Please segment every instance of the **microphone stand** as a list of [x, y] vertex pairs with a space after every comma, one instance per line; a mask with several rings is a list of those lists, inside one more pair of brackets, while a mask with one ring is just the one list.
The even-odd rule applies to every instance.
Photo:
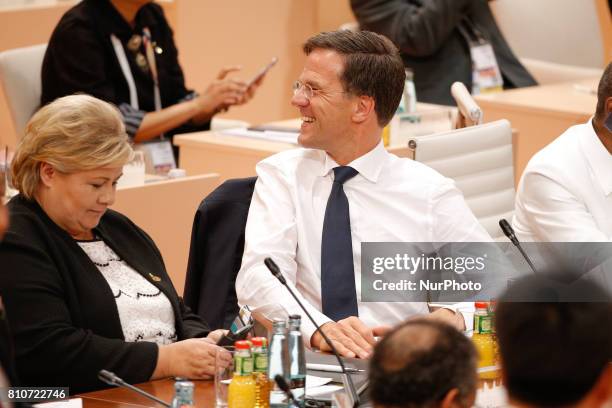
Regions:
[[346, 370], [346, 368], [337, 350], [331, 341], [316, 322], [288, 284], [277, 265], [270, 257], [264, 259], [265, 265], [270, 271], [286, 288], [316, 328], [316, 331], [318, 331], [330, 347], [333, 353], [338, 361], [342, 371], [343, 381], [346, 388], [348, 389], [351, 400], [351, 406], [355, 408], [359, 405], [359, 397], [352, 379]]
[[513, 244], [519, 251], [525, 260], [528, 264], [535, 275], [539, 274], [538, 273], [531, 260], [522, 247], [519, 240], [518, 240], [512, 227], [506, 219], [499, 219], [499, 225], [501, 229], [504, 234]]
[[168, 403], [138, 388], [126, 382], [122, 379], [113, 373], [109, 371], [105, 370], [100, 370], [98, 373], [98, 379], [106, 383], [107, 384], [126, 388], [139, 394], [150, 400], [154, 401], [167, 408], [171, 408], [171, 404]]

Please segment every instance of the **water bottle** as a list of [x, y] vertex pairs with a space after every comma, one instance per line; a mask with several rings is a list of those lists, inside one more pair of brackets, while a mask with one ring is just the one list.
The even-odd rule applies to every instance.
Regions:
[[174, 385], [175, 390], [175, 394], [171, 406], [173, 408], [181, 408], [194, 407], [193, 395], [194, 393], [194, 386], [193, 382], [188, 381], [184, 379], [177, 378], [177, 379]]
[[416, 108], [417, 98], [415, 86], [414, 81], [414, 75], [411, 69], [406, 68], [405, 72], [406, 76], [403, 95], [405, 112], [408, 113], [412, 113], [416, 112]]
[[289, 316], [289, 324], [288, 343], [290, 366], [290, 386], [295, 397], [300, 403], [303, 403], [305, 396], [306, 370], [305, 349], [300, 328], [301, 320], [301, 316], [296, 314]]
[[289, 366], [288, 343], [286, 326], [286, 322], [280, 318], [273, 321], [273, 328], [272, 335], [269, 347], [268, 370], [268, 379], [273, 383], [273, 387], [270, 393], [270, 408], [285, 408], [289, 405], [286, 395], [278, 386], [274, 380], [276, 375], [281, 375], [289, 383]]

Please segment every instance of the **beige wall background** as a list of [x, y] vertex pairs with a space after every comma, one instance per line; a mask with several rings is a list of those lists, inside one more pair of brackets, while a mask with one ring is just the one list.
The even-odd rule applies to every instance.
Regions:
[[[353, 18], [346, 0], [259, 0], [255, 2], [240, 0], [171, 0], [161, 2], [174, 30], [181, 64], [184, 70], [188, 87], [202, 91], [216, 76], [220, 68], [227, 65], [242, 65], [243, 70], [235, 76], [247, 79], [251, 77], [274, 56], [280, 57], [277, 66], [271, 71], [255, 97], [249, 104], [232, 109], [221, 117], [241, 119], [256, 123], [296, 117], [296, 112], [289, 103], [291, 84], [299, 74], [303, 60], [301, 45], [307, 38], [318, 31], [333, 29]], [[0, 1], [0, 51], [47, 42], [53, 29], [65, 11], [75, 4], [75, 0], [30, 0], [25, 7], [18, 7], [15, 0], [8, 7]], [[14, 147], [17, 139], [11, 120], [4, 95], [0, 88], [0, 143]]]

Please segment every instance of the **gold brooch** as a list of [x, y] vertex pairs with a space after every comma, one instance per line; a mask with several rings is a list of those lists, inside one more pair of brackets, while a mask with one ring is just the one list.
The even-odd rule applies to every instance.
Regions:
[[160, 282], [162, 279], [159, 277], [153, 274], [149, 273], [149, 275], [152, 281], [156, 282]]
[[134, 52], [138, 51], [141, 46], [142, 42], [142, 37], [139, 35], [134, 34], [128, 41], [127, 46], [130, 51]]

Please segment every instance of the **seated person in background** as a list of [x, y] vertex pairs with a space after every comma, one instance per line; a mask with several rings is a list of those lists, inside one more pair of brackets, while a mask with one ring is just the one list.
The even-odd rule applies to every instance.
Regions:
[[[477, 41], [483, 40], [490, 43], [505, 89], [536, 85], [535, 80], [521, 64], [508, 45], [498, 27], [486, 0], [351, 0], [351, 7], [361, 28], [385, 35], [399, 47], [405, 66], [413, 70], [417, 99], [422, 102], [455, 105], [450, 93], [451, 84], [456, 81], [462, 82], [475, 95], [481, 87], [473, 83], [473, 62], [470, 51], [471, 46]], [[479, 61], [483, 68], [494, 66], [489, 60]], [[492, 79], [489, 74], [494, 71], [483, 69], [483, 78]], [[481, 85], [487, 85], [489, 81], [483, 81]]]
[[519, 239], [530, 241], [561, 242], [612, 242], [612, 62], [604, 71], [598, 87], [597, 105], [594, 117], [586, 123], [573, 126], [547, 146], [531, 158], [522, 175], [516, 197], [513, 226]]
[[[299, 109], [303, 121], [298, 141], [304, 148], [281, 152], [257, 164], [258, 178], [249, 211], [245, 234], [245, 250], [236, 283], [238, 303], [256, 307], [271, 303], [280, 304], [291, 313], [303, 313], [289, 294], [264, 266], [263, 260], [270, 256], [275, 260], [289, 282], [297, 288], [306, 306], [342, 355], [368, 358], [377, 337], [388, 328], [379, 325], [395, 325], [412, 316], [430, 313], [426, 302], [361, 302], [361, 243], [370, 241], [385, 242], [486, 242], [492, 240], [469, 209], [453, 181], [420, 163], [388, 153], [381, 140], [382, 130], [396, 111], [402, 94], [405, 72], [397, 49], [386, 37], [370, 32], [337, 31], [319, 34], [307, 40], [303, 50], [307, 55], [304, 69], [294, 87], [293, 105]], [[303, 320], [302, 329], [311, 346], [329, 350], [328, 346], [309, 321]], [[431, 315], [448, 321], [460, 328], [466, 327], [463, 318], [450, 309], [438, 309]]]
[[376, 346], [370, 363], [369, 378], [369, 387], [370, 395], [375, 407], [418, 408], [468, 408], [474, 405], [477, 381], [477, 353], [470, 339], [454, 328], [444, 323], [423, 319], [413, 319], [396, 327]]
[[[512, 299], [532, 299], [524, 293], [539, 294], [548, 292], [533, 279], [529, 278], [519, 284], [513, 285], [501, 298], [496, 311], [496, 330], [502, 362], [503, 383], [507, 389], [510, 402], [517, 407], [544, 407], [587, 408], [608, 407], [612, 400], [612, 309], [612, 303], [599, 301], [590, 303], [571, 302], [513, 302]], [[594, 299], [611, 299], [608, 295], [592, 282], [581, 288]]]
[[[137, 142], [149, 140], [164, 134], [170, 137], [177, 133], [209, 129], [210, 121], [214, 114], [231, 106], [244, 103], [252, 97], [258, 85], [247, 87], [245, 82], [229, 79], [225, 76], [239, 67], [224, 68], [207, 88], [197, 93], [186, 89], [183, 73], [178, 61], [178, 54], [171, 30], [160, 6], [149, 0], [84, 0], [66, 12], [52, 34], [42, 66], [42, 106], [62, 96], [83, 92], [117, 105], [121, 111], [127, 132]], [[155, 101], [159, 93], [159, 104]]]
[[132, 384], [169, 376], [206, 378], [212, 375], [217, 347], [214, 343], [222, 331], [210, 332], [206, 324], [183, 305], [168, 276], [160, 253], [148, 235], [124, 216], [109, 209], [114, 201], [116, 183], [122, 173], [122, 167], [133, 155], [119, 111], [110, 104], [86, 95], [73, 95], [58, 99], [39, 110], [29, 122], [11, 165], [12, 182], [20, 193], [8, 203], [11, 224], [0, 247], [0, 292], [10, 319], [9, 323], [15, 341], [17, 372], [24, 386], [69, 386], [71, 394], [105, 387], [96, 377], [99, 370], [108, 369]]

